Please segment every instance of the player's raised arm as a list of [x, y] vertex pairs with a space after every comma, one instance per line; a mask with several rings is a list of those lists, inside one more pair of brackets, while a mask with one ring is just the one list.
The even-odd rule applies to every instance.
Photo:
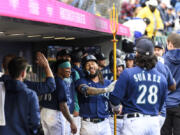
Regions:
[[114, 90], [114, 87], [116, 83], [116, 81], [113, 81], [110, 85], [104, 88], [100, 88], [90, 87], [88, 85], [84, 84], [80, 85], [78, 89], [82, 94], [89, 95], [94, 95], [106, 93], [111, 92]]

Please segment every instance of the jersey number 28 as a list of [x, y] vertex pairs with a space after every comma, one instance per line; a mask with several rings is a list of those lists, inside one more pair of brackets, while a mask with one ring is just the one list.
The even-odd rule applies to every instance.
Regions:
[[[139, 88], [140, 93], [141, 92], [138, 98], [137, 99], [137, 104], [146, 104], [146, 102], [147, 100], [149, 104], [156, 104], [156, 103], [158, 99], [157, 93], [158, 91], [158, 87], [155, 85], [151, 85], [148, 89], [146, 85], [140, 85]], [[148, 91], [147, 99], [145, 96]]]

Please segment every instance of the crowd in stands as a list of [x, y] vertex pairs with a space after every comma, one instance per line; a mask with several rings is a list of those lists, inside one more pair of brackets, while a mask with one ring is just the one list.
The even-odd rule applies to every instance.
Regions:
[[[137, 31], [133, 29], [137, 27], [138, 23], [133, 23], [133, 26], [129, 25], [130, 23], [126, 26], [130, 27], [131, 32], [134, 37], [132, 39], [139, 37], [139, 34], [146, 35], [151, 38], [155, 36], [167, 35], [172, 32], [175, 32], [180, 33], [180, 1], [178, 0], [121, 0], [123, 1], [117, 0], [110, 1], [108, 0], [100, 0], [102, 1], [96, 0], [59, 0], [61, 1], [86, 11], [106, 18], [109, 19], [110, 11], [111, 11], [113, 2], [114, 2], [117, 10], [119, 14], [119, 22], [127, 24], [126, 23], [126, 22], [134, 20], [138, 18], [142, 18], [142, 22], [140, 24], [144, 23], [143, 26], [145, 25], [145, 31], [143, 27]], [[155, 19], [154, 17], [155, 14]]]

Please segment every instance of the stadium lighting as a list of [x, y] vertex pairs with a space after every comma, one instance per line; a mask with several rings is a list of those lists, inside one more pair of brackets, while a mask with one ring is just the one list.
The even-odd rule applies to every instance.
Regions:
[[42, 35], [31, 35], [26, 37], [30, 38], [40, 37]]

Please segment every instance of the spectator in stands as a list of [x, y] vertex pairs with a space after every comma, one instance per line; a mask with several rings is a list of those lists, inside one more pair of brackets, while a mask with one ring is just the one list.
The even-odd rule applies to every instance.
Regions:
[[164, 25], [164, 27], [167, 31], [167, 27], [171, 25], [170, 22], [166, 19], [169, 19], [167, 17], [168, 15], [166, 11], [167, 7], [168, 7], [172, 6], [170, 5], [170, 1], [168, 0], [162, 0], [159, 6], [158, 5], [158, 10], [159, 10], [162, 21]]
[[167, 21], [169, 25], [167, 27], [167, 34], [172, 33], [173, 29], [175, 25], [175, 16], [173, 14], [173, 7], [170, 5], [171, 6], [167, 7]]
[[159, 10], [158, 12], [157, 7], [158, 5], [157, 0], [150, 0], [146, 2], [147, 6], [142, 9], [138, 14], [137, 17], [142, 18], [149, 18], [150, 22], [150, 23], [146, 28], [146, 32], [148, 37], [153, 38], [151, 37], [156, 36], [156, 32], [159, 30], [162, 30], [163, 29], [163, 25], [160, 15]]
[[74, 0], [61, 0], [59, 1], [63, 2], [67, 4], [71, 4]]
[[95, 13], [95, 9], [96, 5], [95, 0], [84, 0], [83, 5], [82, 3], [82, 8], [80, 9], [82, 9], [93, 14]]
[[72, 6], [82, 9], [83, 3], [86, 1], [84, 0], [73, 0], [71, 4]]
[[140, 4], [142, 8], [143, 6], [143, 9], [146, 5], [147, 0], [140, 0]]
[[5, 114], [5, 118], [6, 122], [5, 126], [0, 126], [0, 134], [3, 135], [33, 135], [37, 134], [38, 130], [38, 128], [40, 125], [40, 118], [38, 98], [35, 92], [28, 88], [27, 89], [27, 85], [23, 83], [23, 79], [24, 80], [26, 76], [27, 62], [24, 58], [20, 57], [16, 57], [11, 60], [8, 65], [8, 72], [11, 79], [5, 81], [5, 90], [6, 94], [5, 99], [5, 109], [4, 107]]
[[133, 17], [133, 16], [135, 5], [132, 4], [127, 2], [123, 2], [122, 5], [120, 15], [120, 19], [122, 20], [123, 19], [124, 20], [129, 17]]
[[176, 2], [175, 6], [175, 10], [176, 14], [178, 14], [176, 13], [180, 11], [180, 0]]
[[177, 13], [175, 23], [175, 31], [180, 34], [180, 6], [177, 10]]

